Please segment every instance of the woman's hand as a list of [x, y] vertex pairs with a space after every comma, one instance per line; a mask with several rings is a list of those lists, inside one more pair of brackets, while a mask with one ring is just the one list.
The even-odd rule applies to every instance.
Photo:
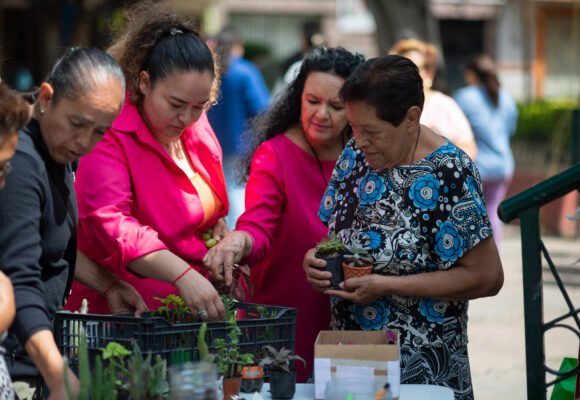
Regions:
[[230, 230], [225, 220], [225, 218], [220, 218], [213, 227], [213, 233], [212, 237], [218, 241], [218, 242], [224, 238], [230, 231]]
[[193, 269], [192, 269], [174, 284], [180, 293], [180, 295], [189, 307], [193, 315], [205, 321], [210, 320], [224, 320], [226, 316], [226, 311], [222, 301], [218, 293], [210, 281]]
[[331, 286], [332, 273], [328, 271], [323, 270], [326, 265], [326, 261], [315, 257], [315, 247], [306, 252], [303, 262], [303, 268], [305, 272], [308, 283], [316, 290], [320, 292], [326, 293]]
[[135, 312], [135, 317], [140, 317], [148, 308], [141, 296], [133, 286], [121, 280], [117, 280], [103, 294], [107, 302], [110, 312], [116, 314], [120, 313]]
[[[49, 387], [49, 395], [48, 400], [57, 400], [68, 399], [67, 382], [66, 384], [63, 378], [62, 380], [55, 384]], [[73, 395], [72, 397], [76, 399], [80, 391], [80, 383], [78, 379], [71, 369], [67, 367], [66, 369], [68, 388]]]
[[209, 269], [212, 276], [218, 283], [223, 281], [226, 286], [231, 286], [233, 279], [233, 274], [234, 264], [238, 263], [251, 252], [253, 244], [251, 237], [246, 232], [234, 230], [230, 232], [220, 240], [218, 244], [211, 248], [203, 259], [204, 266]]
[[347, 279], [340, 284], [340, 288], [344, 290], [328, 290], [323, 293], [355, 303], [364, 305], [369, 304], [387, 294], [384, 291], [384, 285], [386, 277], [376, 274], [371, 274], [360, 277]]

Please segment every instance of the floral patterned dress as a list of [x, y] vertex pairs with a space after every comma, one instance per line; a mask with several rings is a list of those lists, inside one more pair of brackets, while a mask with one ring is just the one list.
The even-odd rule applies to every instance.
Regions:
[[[338, 161], [320, 206], [319, 216], [345, 244], [364, 247], [374, 259], [373, 273], [392, 276], [410, 275], [452, 268], [458, 259], [492, 233], [483, 198], [479, 175], [474, 163], [464, 152], [448, 142], [426, 157], [408, 166], [401, 166], [379, 171], [369, 167], [363, 152], [351, 140]], [[427, 298], [387, 295], [368, 305], [359, 305], [337, 298], [331, 298], [333, 330], [365, 330], [398, 329], [401, 334], [401, 382], [408, 384], [435, 384], [453, 388], [457, 400], [473, 399], [467, 347], [467, 301], [446, 301]]]

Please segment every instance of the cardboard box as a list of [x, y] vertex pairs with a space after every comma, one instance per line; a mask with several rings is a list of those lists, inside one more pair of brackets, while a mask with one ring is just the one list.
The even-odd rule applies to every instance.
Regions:
[[389, 337], [395, 338], [395, 343], [390, 342], [386, 331], [321, 331], [316, 339], [315, 346], [314, 374], [315, 380], [315, 393], [316, 399], [324, 399], [326, 386], [330, 380], [353, 379], [359, 381], [364, 381], [379, 382], [383, 384], [389, 381], [393, 398], [398, 398], [400, 390], [400, 353], [398, 332], [394, 331]]

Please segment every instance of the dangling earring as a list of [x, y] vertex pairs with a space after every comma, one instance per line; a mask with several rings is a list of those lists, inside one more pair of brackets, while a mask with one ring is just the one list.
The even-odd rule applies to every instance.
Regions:
[[41, 108], [39, 112], [41, 117], [44, 116], [45, 112], [46, 111], [42, 109]]
[[425, 90], [430, 90], [432, 86], [432, 80], [427, 78], [423, 80], [423, 86]]

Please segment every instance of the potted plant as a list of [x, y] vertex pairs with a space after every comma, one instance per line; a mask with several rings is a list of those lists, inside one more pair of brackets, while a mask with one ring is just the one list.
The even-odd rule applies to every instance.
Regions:
[[337, 288], [343, 279], [343, 269], [342, 271], [343, 256], [345, 252], [345, 247], [340, 239], [333, 232], [328, 239], [318, 243], [315, 248], [316, 251], [315, 256], [326, 261], [326, 270], [332, 273], [331, 282], [331, 288]]
[[347, 279], [367, 275], [371, 273], [373, 268], [373, 261], [369, 254], [365, 249], [354, 246], [346, 246], [347, 251], [344, 255], [343, 267], [344, 279]]
[[219, 338], [214, 339], [214, 344], [216, 349], [215, 360], [218, 369], [218, 373], [223, 377], [223, 400], [231, 400], [234, 395], [238, 395], [240, 391], [241, 381], [241, 371], [244, 366], [254, 364], [254, 355], [250, 353], [240, 353], [239, 348], [239, 340], [240, 330], [237, 324], [235, 313], [233, 313], [227, 317], [226, 325], [229, 327], [228, 340]]
[[291, 350], [284, 348], [277, 350], [270, 345], [262, 347], [269, 355], [260, 361], [260, 365], [266, 369], [270, 382], [270, 391], [273, 399], [291, 399], [294, 395], [296, 387], [296, 375], [292, 360], [301, 360], [305, 366], [306, 364], [305, 360], [300, 355], [292, 354]]

